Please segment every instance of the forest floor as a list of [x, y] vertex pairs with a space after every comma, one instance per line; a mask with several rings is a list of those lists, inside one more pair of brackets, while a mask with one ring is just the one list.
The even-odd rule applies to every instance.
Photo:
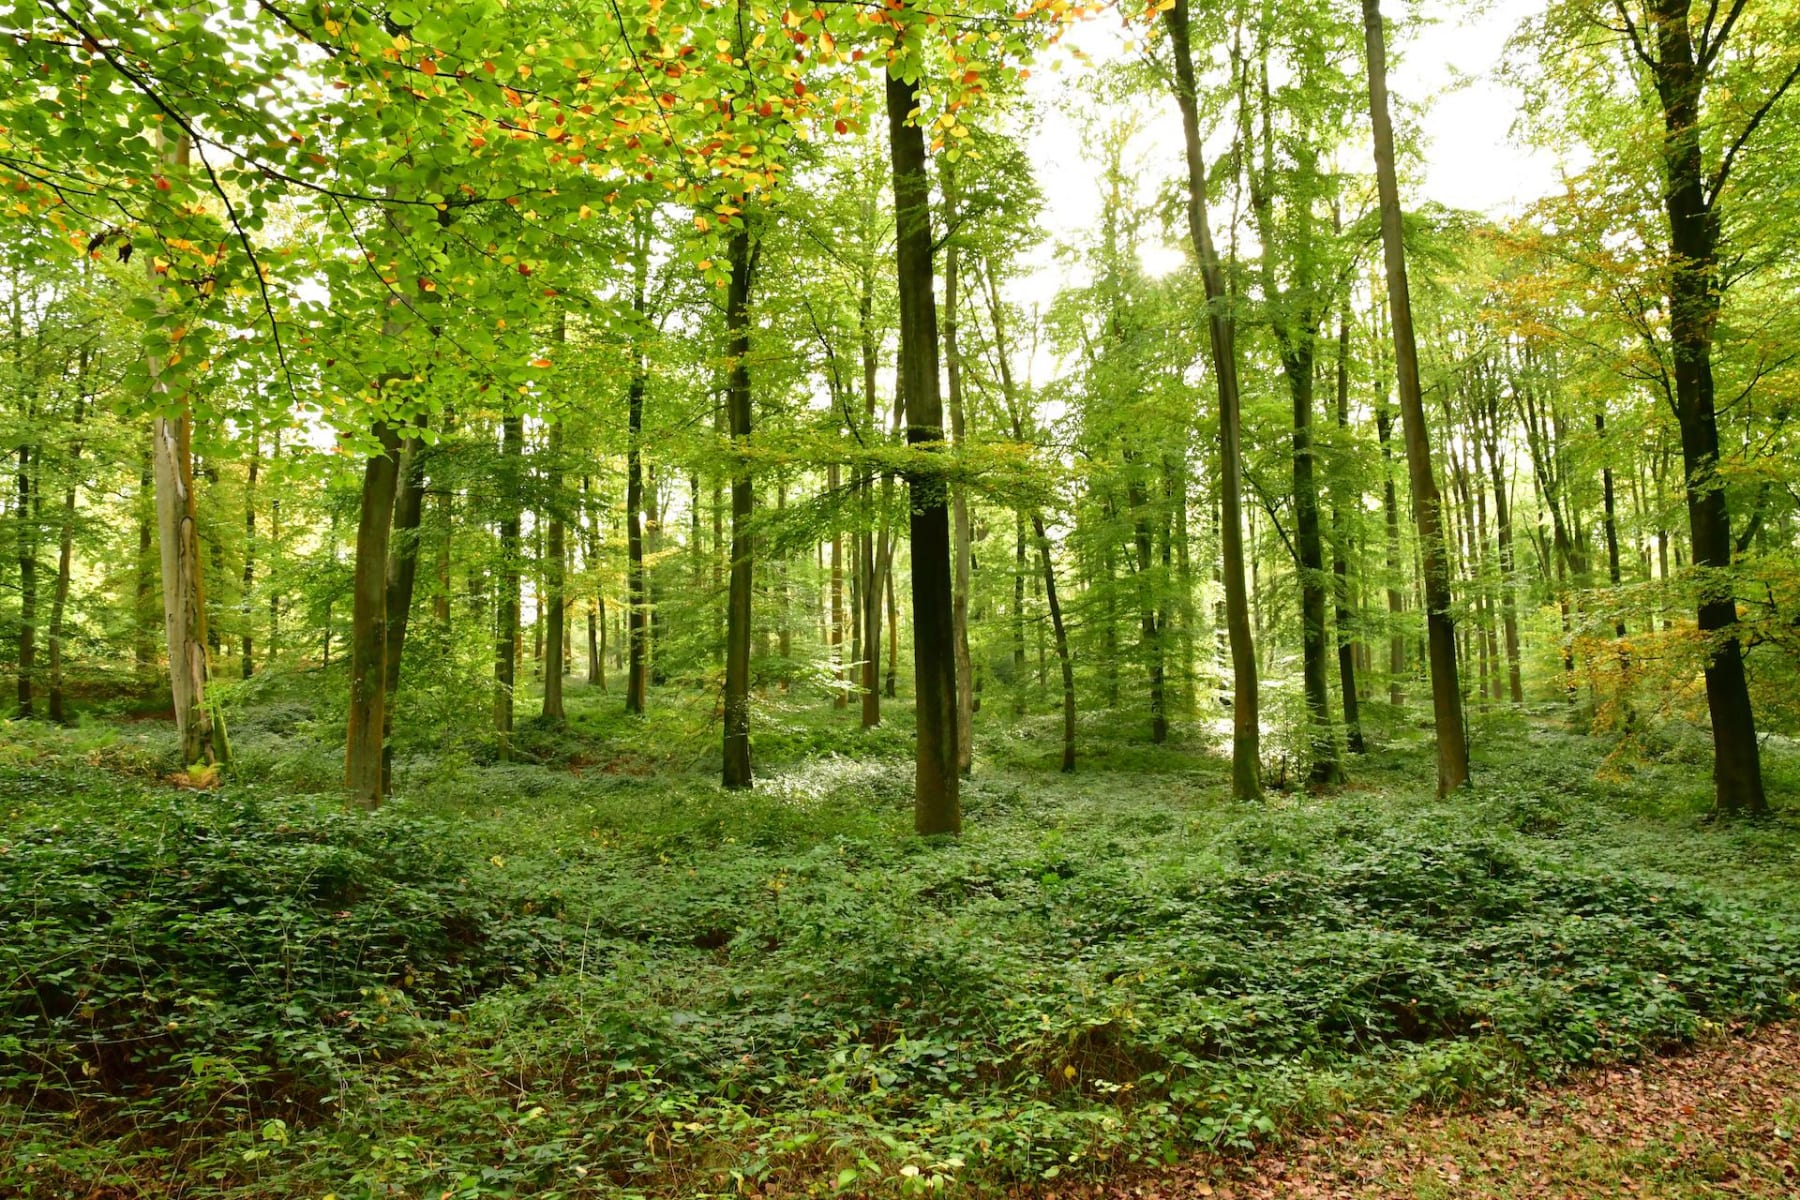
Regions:
[[1273, 786], [1261, 805], [1232, 804], [1214, 727], [1191, 720], [1153, 747], [1133, 712], [1083, 714], [1079, 773], [1057, 772], [1059, 722], [989, 697], [959, 840], [924, 841], [911, 834], [910, 709], [901, 701], [874, 731], [814, 696], [762, 694], [755, 712], [758, 787], [731, 794], [716, 785], [718, 722], [711, 691], [658, 688], [649, 720], [623, 717], [617, 697], [573, 687], [566, 728], [522, 720], [510, 761], [468, 717], [467, 689], [421, 682], [402, 711], [393, 800], [374, 815], [345, 811], [340, 791], [341, 680], [259, 677], [228, 696], [236, 759], [220, 787], [193, 791], [162, 724], [91, 711], [76, 729], [7, 724], [0, 753], [0, 1195], [208, 1200], [543, 1197], [637, 1198], [1055, 1194], [1073, 1184], [1127, 1196], [1383, 1196], [1792, 1195], [1784, 1134], [1800, 1112], [1756, 1108], [1796, 1078], [1792, 1021], [1800, 995], [1800, 750], [1772, 738], [1764, 762], [1780, 812], [1765, 823], [1710, 823], [1705, 736], [1680, 726], [1646, 732], [1633, 745], [1572, 733], [1550, 714], [1474, 713], [1475, 788], [1439, 801], [1421, 715], [1369, 707], [1373, 752], [1352, 762], [1350, 784], [1322, 795]]
[[1347, 1114], [1332, 1120], [1329, 1129], [1244, 1158], [1202, 1157], [1170, 1171], [1079, 1189], [1037, 1193], [1058, 1200], [1092, 1197], [1113, 1200], [1434, 1200], [1598, 1200], [1698, 1200], [1702, 1197], [1749, 1197], [1785, 1200], [1800, 1194], [1800, 1028], [1784, 1024], [1729, 1035], [1644, 1063], [1583, 1071], [1557, 1085], [1540, 1086], [1511, 1107], [1448, 1113], [1420, 1109], [1400, 1114]]

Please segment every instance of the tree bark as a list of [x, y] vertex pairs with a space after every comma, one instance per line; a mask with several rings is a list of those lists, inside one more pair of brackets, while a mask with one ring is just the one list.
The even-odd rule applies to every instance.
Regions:
[[[950, 525], [945, 480], [939, 475], [914, 469], [909, 475], [916, 726], [915, 829], [922, 835], [961, 832], [961, 809]], [[944, 441], [943, 411], [939, 388], [938, 335], [934, 293], [929, 187], [923, 129], [909, 118], [918, 104], [917, 86], [889, 72], [885, 80], [896, 219], [898, 292], [900, 301], [901, 377], [905, 397], [908, 446], [936, 447]]]
[[753, 481], [748, 456], [752, 424], [752, 400], [748, 356], [750, 344], [749, 308], [757, 253], [747, 228], [741, 225], [731, 235], [728, 250], [731, 274], [726, 303], [728, 376], [726, 404], [733, 453], [737, 456], [731, 483], [731, 557], [727, 613], [726, 666], [724, 686], [723, 785], [728, 788], [746, 788], [752, 785], [749, 696], [751, 654], [754, 546], [751, 525], [754, 507]]
[[1415, 514], [1421, 542], [1437, 749], [1438, 794], [1445, 795], [1469, 782], [1469, 760], [1457, 670], [1455, 630], [1450, 610], [1452, 598], [1441, 520], [1441, 503], [1433, 471], [1423, 405], [1406, 270], [1394, 148], [1386, 83], [1384, 34], [1378, 0], [1363, 0], [1370, 94], [1370, 111], [1374, 135], [1384, 252], [1402, 418]]
[[1177, 0], [1163, 15], [1171, 38], [1176, 77], [1176, 97], [1182, 116], [1188, 192], [1187, 212], [1191, 243], [1200, 266], [1208, 307], [1208, 324], [1215, 380], [1219, 399], [1221, 547], [1227, 630], [1233, 669], [1233, 729], [1232, 792], [1235, 799], [1255, 799], [1261, 795], [1259, 705], [1256, 659], [1245, 580], [1241, 506], [1240, 406], [1234, 320], [1223, 272], [1212, 238], [1206, 206], [1206, 171], [1199, 127], [1194, 69], [1190, 44], [1187, 0]]
[[[644, 557], [644, 480], [642, 454], [643, 410], [647, 377], [647, 363], [642, 344], [634, 342], [632, 374], [628, 388], [628, 432], [626, 501], [628, 601], [627, 616], [628, 667], [625, 712], [642, 716], [646, 710], [648, 678], [648, 588]], [[649, 240], [648, 222], [640, 216], [634, 229], [634, 281], [633, 309], [641, 322], [645, 314]]]
[[385, 631], [383, 657], [383, 693], [382, 796], [392, 794], [393, 732], [395, 707], [417, 575], [423, 503], [425, 452], [421, 436], [415, 433], [404, 439], [397, 468], [396, 488], [385, 576]]
[[494, 728], [499, 737], [502, 757], [510, 757], [514, 726], [516, 677], [520, 636], [520, 595], [522, 546], [523, 418], [515, 413], [502, 416], [498, 480], [501, 511], [498, 522], [500, 564], [494, 626]]
[[1037, 541], [1047, 606], [1054, 635], [1057, 656], [1060, 664], [1063, 688], [1063, 739], [1061, 769], [1063, 773], [1073, 773], [1076, 768], [1077, 711], [1074, 676], [1068, 641], [1058, 596], [1049, 540], [1041, 514], [1034, 512], [1032, 517], [1033, 531]]
[[373, 810], [383, 798], [387, 616], [386, 612], [388, 555], [398, 477], [400, 440], [386, 422], [379, 422], [373, 431], [384, 449], [368, 459], [365, 468], [355, 549], [345, 768], [345, 784], [355, 804]]
[[[973, 666], [969, 645], [968, 626], [972, 562], [971, 525], [967, 486], [957, 486], [953, 494], [954, 588], [953, 613], [957, 678], [957, 715], [959, 768], [966, 777], [972, 770], [972, 722], [974, 711]], [[952, 239], [945, 251], [945, 297], [944, 346], [952, 438], [959, 449], [965, 447], [968, 437], [963, 398], [963, 367], [958, 336], [958, 323], [961, 277], [961, 247]], [[947, 221], [954, 229], [956, 222], [954, 168], [946, 162], [942, 175]]]

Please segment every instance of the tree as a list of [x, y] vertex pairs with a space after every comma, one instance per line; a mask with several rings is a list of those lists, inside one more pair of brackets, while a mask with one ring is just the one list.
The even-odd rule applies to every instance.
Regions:
[[1187, 218], [1193, 251], [1201, 271], [1208, 308], [1207, 318], [1214, 378], [1219, 404], [1219, 444], [1220, 534], [1227, 631], [1233, 670], [1233, 723], [1232, 794], [1238, 800], [1256, 799], [1260, 794], [1260, 732], [1255, 650], [1245, 580], [1241, 504], [1242, 488], [1241, 419], [1235, 340], [1236, 326], [1219, 258], [1213, 243], [1207, 207], [1206, 167], [1200, 135], [1196, 83], [1191, 47], [1187, 0], [1176, 0], [1163, 14], [1171, 45], [1176, 99], [1181, 111], [1187, 172]]
[[1441, 502], [1431, 461], [1407, 277], [1392, 127], [1388, 109], [1384, 34], [1378, 0], [1363, 0], [1370, 102], [1380, 200], [1381, 225], [1399, 397], [1409, 475], [1423, 567], [1437, 760], [1437, 789], [1441, 796], [1468, 784], [1469, 758], [1458, 675], [1450, 577], [1442, 528]]

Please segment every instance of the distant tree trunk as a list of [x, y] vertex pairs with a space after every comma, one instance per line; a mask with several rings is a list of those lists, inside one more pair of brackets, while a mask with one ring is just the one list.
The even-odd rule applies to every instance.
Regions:
[[[36, 648], [37, 592], [36, 532], [37, 524], [33, 501], [32, 444], [22, 441], [17, 452], [17, 497], [15, 509], [20, 590], [20, 622], [17, 649], [17, 703], [15, 712], [18, 719], [28, 719], [34, 716], [34, 680]], [[19, 303], [15, 293], [15, 306]]]
[[[282, 602], [282, 594], [278, 586], [279, 574], [275, 569], [281, 544], [280, 516], [281, 512], [279, 491], [270, 498], [268, 544], [271, 563], [269, 587], [269, 628], [265, 658], [266, 663], [275, 664], [279, 652], [280, 618]], [[280, 430], [277, 426], [272, 438], [270, 457], [271, 465], [279, 462], [281, 451]]]
[[1388, 109], [1384, 34], [1378, 0], [1363, 0], [1370, 93], [1384, 248], [1402, 416], [1412, 490], [1422, 552], [1437, 747], [1438, 791], [1441, 796], [1465, 785], [1469, 779], [1469, 762], [1457, 670], [1455, 631], [1450, 609], [1452, 600], [1441, 521], [1441, 503], [1431, 463], [1408, 290], [1392, 130]]
[[[972, 770], [972, 721], [974, 712], [973, 665], [969, 645], [968, 627], [972, 561], [971, 528], [967, 486], [958, 486], [953, 493], [954, 589], [953, 612], [957, 682], [957, 716], [959, 768], [966, 777]], [[958, 333], [961, 274], [961, 248], [953, 239], [945, 249], [945, 306], [943, 336], [952, 438], [960, 450], [969, 439], [963, 400], [963, 368]], [[954, 167], [946, 162], [942, 172], [947, 224], [954, 230], [957, 221]]]
[[1391, 446], [1392, 414], [1387, 404], [1385, 379], [1378, 382], [1376, 409], [1377, 430], [1383, 458], [1383, 492], [1386, 557], [1386, 595], [1389, 620], [1388, 657], [1389, 703], [1398, 709], [1405, 704], [1404, 682], [1406, 667], [1405, 635], [1402, 625], [1405, 603], [1402, 581], [1400, 522]]
[[730, 586], [727, 610], [726, 665], [724, 689], [723, 785], [728, 788], [748, 788], [753, 782], [750, 741], [749, 699], [751, 654], [754, 546], [751, 525], [754, 507], [753, 481], [748, 456], [752, 425], [752, 399], [748, 357], [750, 346], [750, 301], [759, 246], [753, 248], [750, 231], [741, 224], [731, 235], [728, 250], [731, 274], [726, 303], [728, 378], [726, 402], [733, 453], [739, 457], [733, 468], [731, 488], [732, 509]]
[[[917, 469], [909, 474], [916, 727], [915, 828], [921, 834], [957, 833], [962, 829], [950, 527], [945, 480]], [[901, 370], [909, 447], [936, 446], [944, 441], [943, 410], [939, 391], [938, 334], [934, 294], [929, 186], [923, 127], [910, 119], [919, 102], [917, 86], [889, 73], [885, 81], [896, 218], [897, 278], [900, 304]]]
[[1338, 441], [1332, 464], [1333, 596], [1340, 685], [1348, 751], [1353, 754], [1364, 754], [1366, 749], [1360, 725], [1359, 696], [1356, 674], [1357, 652], [1348, 565], [1350, 535], [1349, 511], [1360, 506], [1360, 491], [1353, 496], [1346, 469], [1350, 450], [1349, 395], [1350, 322], [1347, 309], [1340, 311], [1335, 382], [1335, 411]]
[[1176, 76], [1175, 94], [1182, 116], [1187, 173], [1189, 232], [1205, 289], [1214, 375], [1220, 403], [1220, 441], [1221, 545], [1227, 624], [1234, 678], [1232, 784], [1233, 798], [1244, 800], [1260, 797], [1260, 736], [1257, 667], [1248, 600], [1245, 590], [1241, 502], [1240, 422], [1235, 327], [1223, 272], [1212, 238], [1206, 206], [1206, 172], [1199, 124], [1187, 0], [1177, 0], [1163, 14], [1170, 35]]
[[1150, 734], [1153, 745], [1165, 744], [1168, 734], [1163, 655], [1151, 576], [1153, 547], [1147, 507], [1149, 502], [1134, 455], [1126, 452], [1128, 502], [1132, 512], [1133, 541], [1136, 553], [1136, 570], [1143, 651], [1149, 663]]
[[1033, 513], [1033, 530], [1037, 541], [1044, 584], [1044, 590], [1061, 670], [1063, 689], [1063, 739], [1061, 771], [1072, 774], [1076, 768], [1077, 709], [1073, 669], [1061, 607], [1059, 603], [1049, 541], [1041, 514]]
[[397, 468], [396, 487], [385, 575], [385, 629], [383, 664], [382, 796], [391, 795], [394, 715], [417, 573], [424, 490], [424, 451], [422, 438], [415, 432], [404, 439]]
[[[594, 595], [590, 598], [587, 608], [588, 657], [586, 678], [588, 684], [605, 691], [604, 639], [605, 635], [605, 614], [600, 585], [596, 583]], [[583, 500], [580, 530], [583, 541], [583, 567], [588, 574], [597, 573], [599, 568], [599, 517], [593, 506], [591, 476], [584, 475], [581, 484]]]
[[546, 638], [541, 716], [545, 722], [558, 726], [566, 722], [563, 685], [565, 672], [567, 623], [566, 582], [567, 556], [562, 457], [563, 437], [561, 423], [552, 423], [548, 433], [547, 500], [547, 521], [544, 571], [547, 596], [546, 612], [540, 618]]
[[387, 616], [386, 612], [388, 556], [399, 468], [400, 439], [384, 421], [373, 430], [384, 450], [370, 457], [365, 466], [355, 551], [345, 769], [345, 784], [355, 804], [371, 809], [379, 805], [383, 796]]
[[888, 551], [888, 561], [883, 571], [887, 626], [888, 654], [884, 685], [884, 694], [887, 699], [897, 698], [897, 665], [899, 646], [899, 621], [894, 583], [893, 561], [896, 547], [890, 543]]
[[521, 635], [520, 608], [521, 561], [523, 417], [512, 413], [502, 417], [499, 478], [500, 512], [498, 523], [500, 559], [499, 584], [496, 601], [494, 635], [494, 726], [499, 738], [502, 757], [510, 757], [514, 726], [516, 677]]
[[[72, 546], [79, 486], [75, 479], [71, 478], [64, 492], [59, 532], [58, 568], [54, 584], [47, 645], [49, 677], [48, 717], [57, 724], [69, 723], [64, 693], [63, 658], [64, 621], [71, 580]], [[85, 386], [89, 363], [89, 351], [85, 346], [81, 352], [78, 380]], [[72, 444], [70, 452], [70, 470], [77, 466], [83, 446], [79, 439]], [[85, 396], [78, 399], [75, 414], [75, 425], [79, 429], [85, 418]]]
[[153, 610], [154, 572], [153, 564], [155, 500], [150, 446], [146, 444], [140, 468], [139, 489], [135, 505], [138, 539], [134, 578], [133, 615], [133, 653], [136, 678], [141, 680], [149, 678], [154, 668]]
[[[628, 669], [625, 711], [642, 716], [646, 710], [648, 678], [648, 584], [644, 560], [643, 512], [645, 499], [642, 454], [643, 412], [648, 367], [642, 346], [634, 344], [632, 373], [628, 390], [627, 492], [626, 497], [628, 601], [627, 613]], [[634, 231], [634, 310], [641, 320], [645, 312], [649, 235], [647, 222], [640, 218]]]
[[242, 596], [240, 607], [243, 623], [240, 643], [241, 677], [248, 680], [254, 673], [254, 639], [250, 608], [254, 588], [257, 523], [255, 506], [260, 464], [259, 430], [253, 419], [249, 432], [249, 452], [246, 475], [244, 513], [245, 543], [243, 568], [241, 576]]
[[1483, 434], [1495, 507], [1501, 578], [1500, 593], [1510, 701], [1515, 706], [1523, 705], [1520, 641], [1516, 609], [1514, 581], [1516, 567], [1509, 488], [1500, 448], [1500, 414], [1497, 387], [1491, 379], [1487, 381], [1483, 412], [1485, 423]]
[[[841, 709], [847, 707], [849, 675], [844, 655], [845, 626], [846, 622], [844, 585], [845, 579], [843, 566], [844, 540], [841, 530], [834, 529], [830, 549], [830, 640], [832, 660], [838, 685], [834, 692], [833, 707]], [[834, 462], [828, 466], [828, 488], [835, 494], [841, 486], [840, 466]]]

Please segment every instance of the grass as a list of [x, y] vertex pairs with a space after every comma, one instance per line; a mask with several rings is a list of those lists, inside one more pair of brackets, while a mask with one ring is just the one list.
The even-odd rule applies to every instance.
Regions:
[[[217, 795], [175, 791], [158, 726], [98, 721], [68, 733], [20, 728], [0, 753], [0, 784], [12, 798], [0, 838], [0, 918], [16, 930], [4, 953], [0, 1192], [83, 1196], [96, 1186], [187, 1196], [902, 1194], [976, 1191], [1167, 1161], [1198, 1147], [1237, 1153], [1344, 1113], [1508, 1099], [1574, 1065], [1621, 1060], [1795, 1009], [1800, 968], [1800, 844], [1791, 815], [1750, 827], [1705, 824], [1705, 769], [1672, 746], [1627, 766], [1596, 742], [1499, 715], [1477, 723], [1477, 790], [1435, 801], [1422, 732], [1395, 721], [1343, 791], [1233, 806], [1205, 729], [1182, 728], [1169, 748], [1145, 745], [1120, 716], [1087, 717], [1083, 774], [1055, 773], [1056, 722], [985, 717], [963, 839], [941, 844], [912, 838], [906, 710], [866, 735], [823, 706], [771, 697], [757, 714], [760, 786], [736, 795], [716, 788], [710, 704], [659, 692], [650, 723], [623, 718], [615, 700], [574, 688], [568, 730], [523, 729], [518, 762], [490, 762], [477, 741], [403, 747], [396, 799], [375, 817], [345, 815], [331, 790], [336, 751], [302, 684], [245, 697], [232, 725], [241, 763]], [[1777, 796], [1800, 776], [1795, 754], [1775, 745], [1768, 763]]]

